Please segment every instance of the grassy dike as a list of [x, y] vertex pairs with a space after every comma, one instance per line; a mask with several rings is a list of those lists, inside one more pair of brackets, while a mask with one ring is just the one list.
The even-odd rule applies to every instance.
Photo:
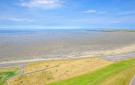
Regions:
[[[113, 63], [114, 62], [107, 61], [102, 59], [96, 58], [92, 57], [94, 58], [85, 58], [71, 59], [55, 60], [46, 61], [36, 62], [31, 63], [25, 66], [24, 71], [23, 69], [24, 74], [20, 76], [17, 76], [14, 78], [9, 79], [8, 82], [11, 85], [46, 85], [52, 82], [54, 82], [62, 80], [70, 79], [70, 78], [85, 74], [89, 72], [92, 72], [105, 67]], [[88, 67], [90, 68], [87, 68]]]
[[6, 85], [6, 81], [10, 78], [18, 74], [19, 70], [18, 72], [18, 69], [6, 69], [2, 70], [4, 69], [0, 69], [0, 85]]
[[131, 80], [135, 73], [135, 59], [128, 59], [128, 60], [117, 62], [110, 65], [99, 70], [95, 71], [91, 73], [92, 72], [83, 75], [74, 77], [69, 79], [55, 82], [48, 84], [49, 85], [129, 85], [130, 80]]

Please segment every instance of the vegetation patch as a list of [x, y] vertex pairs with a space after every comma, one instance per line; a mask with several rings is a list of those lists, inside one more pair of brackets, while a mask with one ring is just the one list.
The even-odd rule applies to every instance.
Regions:
[[7, 82], [6, 81], [10, 78], [16, 75], [17, 75], [18, 71], [16, 68], [16, 70], [14, 69], [15, 70], [8, 69], [4, 70], [6, 69], [2, 70], [4, 69], [0, 69], [0, 85], [6, 85]]

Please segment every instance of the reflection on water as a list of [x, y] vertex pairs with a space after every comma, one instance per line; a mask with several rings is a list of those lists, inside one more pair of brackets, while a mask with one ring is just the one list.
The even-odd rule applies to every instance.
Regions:
[[59, 57], [66, 57], [71, 55], [75, 55], [78, 56], [84, 53], [99, 50], [104, 50], [113, 49], [130, 45], [131, 44], [135, 44], [135, 32], [116, 31], [112, 32], [95, 31], [83, 30], [30, 30], [26, 31], [26, 30], [21, 31], [15, 30], [14, 31], [10, 30], [0, 30], [0, 61], [12, 60], [17, 59], [27, 59], [36, 58]]

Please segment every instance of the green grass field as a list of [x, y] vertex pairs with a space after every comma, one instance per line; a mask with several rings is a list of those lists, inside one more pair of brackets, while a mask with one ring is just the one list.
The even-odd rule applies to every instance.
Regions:
[[130, 80], [131, 80], [135, 73], [135, 59], [131, 59], [127, 60], [114, 63], [106, 67], [99, 70], [95, 71], [91, 73], [88, 73], [84, 75], [82, 75], [75, 77], [69, 79], [56, 82], [51, 83], [48, 85], [129, 85]]
[[18, 71], [19, 70], [9, 70], [8, 72], [8, 68], [6, 71], [0, 71], [0, 85], [6, 85], [6, 81], [10, 78], [16, 75], [17, 75]]

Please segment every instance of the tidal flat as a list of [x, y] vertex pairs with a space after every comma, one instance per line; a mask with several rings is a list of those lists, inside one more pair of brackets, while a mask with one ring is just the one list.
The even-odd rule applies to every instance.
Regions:
[[135, 32], [131, 31], [100, 31], [80, 30], [26, 30], [20, 31], [22, 30], [16, 31], [17, 30], [13, 31], [8, 30], [10, 31], [0, 31], [0, 62], [13, 61], [25, 60], [38, 59], [58, 58], [64, 58], [77, 57], [89, 55], [104, 55], [105, 53], [105, 51], [108, 55], [110, 51], [111, 54], [115, 54], [115, 50], [117, 51], [116, 55], [119, 52], [125, 53], [134, 52], [135, 48], [134, 49], [135, 43]]

